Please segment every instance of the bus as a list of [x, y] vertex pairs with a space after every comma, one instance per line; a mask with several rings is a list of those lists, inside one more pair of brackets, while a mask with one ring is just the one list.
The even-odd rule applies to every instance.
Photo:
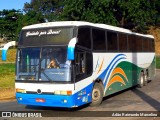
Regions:
[[129, 30], [109, 25], [79, 21], [62, 21], [60, 22], [51, 22], [31, 25], [22, 28], [18, 44], [16, 62], [16, 76], [15, 83], [16, 99], [19, 104], [38, 106], [44, 106], [57, 107], [72, 108], [81, 106], [85, 104], [89, 104], [92, 106], [100, 105], [104, 97], [129, 88], [133, 86], [138, 86], [142, 87], [147, 85], [148, 81], [153, 80], [155, 76], [155, 50], [154, 37], [150, 35], [146, 35], [133, 32]]

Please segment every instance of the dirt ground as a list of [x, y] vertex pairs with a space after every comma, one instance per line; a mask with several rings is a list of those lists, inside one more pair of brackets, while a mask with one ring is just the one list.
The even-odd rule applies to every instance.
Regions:
[[0, 101], [5, 100], [14, 99], [15, 97], [15, 88], [0, 88]]

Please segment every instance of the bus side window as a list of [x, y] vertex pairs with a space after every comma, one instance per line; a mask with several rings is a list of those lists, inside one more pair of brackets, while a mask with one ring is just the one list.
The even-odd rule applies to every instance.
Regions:
[[142, 41], [143, 43], [142, 39], [143, 41], [142, 37], [138, 36], [136, 38], [136, 44], [137, 52], [142, 52]]
[[85, 51], [77, 50], [75, 56], [75, 69], [76, 81], [78, 81], [86, 78], [87, 77], [88, 77], [92, 74], [93, 70], [93, 57], [91, 53]]
[[126, 52], [127, 50], [127, 35], [123, 33], [119, 33], [118, 35], [119, 43], [119, 51]]
[[108, 51], [112, 51], [117, 52], [118, 50], [118, 46], [117, 33], [115, 32], [107, 31], [107, 41]]
[[150, 49], [152, 53], [153, 51], [154, 53], [155, 49], [154, 39], [150, 39]]
[[143, 38], [143, 52], [148, 52], [149, 50], [149, 39], [147, 38]]
[[106, 40], [105, 36], [106, 38], [105, 34], [105, 30], [97, 29], [93, 28], [92, 30], [93, 44], [93, 50], [97, 51], [96, 50], [106, 51]]
[[89, 27], [79, 27], [78, 31], [78, 35], [77, 38], [78, 36], [78, 41], [77, 45], [79, 45], [86, 48], [91, 49], [91, 38], [90, 34], [91, 32]]
[[136, 36], [134, 35], [129, 35], [128, 38], [128, 51], [131, 52], [136, 52], [136, 47], [137, 49], [136, 42]]

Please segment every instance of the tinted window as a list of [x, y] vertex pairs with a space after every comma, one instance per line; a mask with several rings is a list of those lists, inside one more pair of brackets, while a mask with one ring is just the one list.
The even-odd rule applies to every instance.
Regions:
[[149, 51], [149, 39], [147, 38], [143, 38], [143, 51], [145, 52]]
[[142, 37], [138, 36], [136, 38], [136, 44], [137, 52], [141, 52], [142, 50]]
[[119, 51], [127, 51], [127, 35], [122, 33], [120, 33], [118, 34], [119, 42]]
[[118, 46], [117, 43], [118, 45], [117, 37], [117, 33], [112, 32], [108, 31], [107, 32], [107, 46], [109, 47], [107, 47], [109, 51], [117, 51], [118, 50]]
[[149, 52], [153, 52], [154, 50], [154, 43], [153, 39], [148, 39], [149, 41]]
[[106, 50], [106, 46], [105, 35], [105, 31], [104, 30], [96, 29], [92, 29], [93, 45], [93, 50]]
[[128, 51], [132, 52], [136, 51], [136, 36], [132, 35], [129, 35], [128, 38]]
[[91, 43], [90, 32], [90, 28], [82, 27], [83, 28], [79, 28], [78, 31], [78, 41], [77, 45], [78, 45], [91, 49]]
[[155, 48], [154, 39], [150, 39], [150, 51], [153, 52], [155, 51]]

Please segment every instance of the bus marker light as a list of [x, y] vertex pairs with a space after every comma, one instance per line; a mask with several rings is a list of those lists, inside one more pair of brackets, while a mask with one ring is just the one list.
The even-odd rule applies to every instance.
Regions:
[[72, 95], [72, 91], [67, 91], [67, 95]]
[[45, 99], [40, 98], [36, 98], [36, 102], [45, 102]]

